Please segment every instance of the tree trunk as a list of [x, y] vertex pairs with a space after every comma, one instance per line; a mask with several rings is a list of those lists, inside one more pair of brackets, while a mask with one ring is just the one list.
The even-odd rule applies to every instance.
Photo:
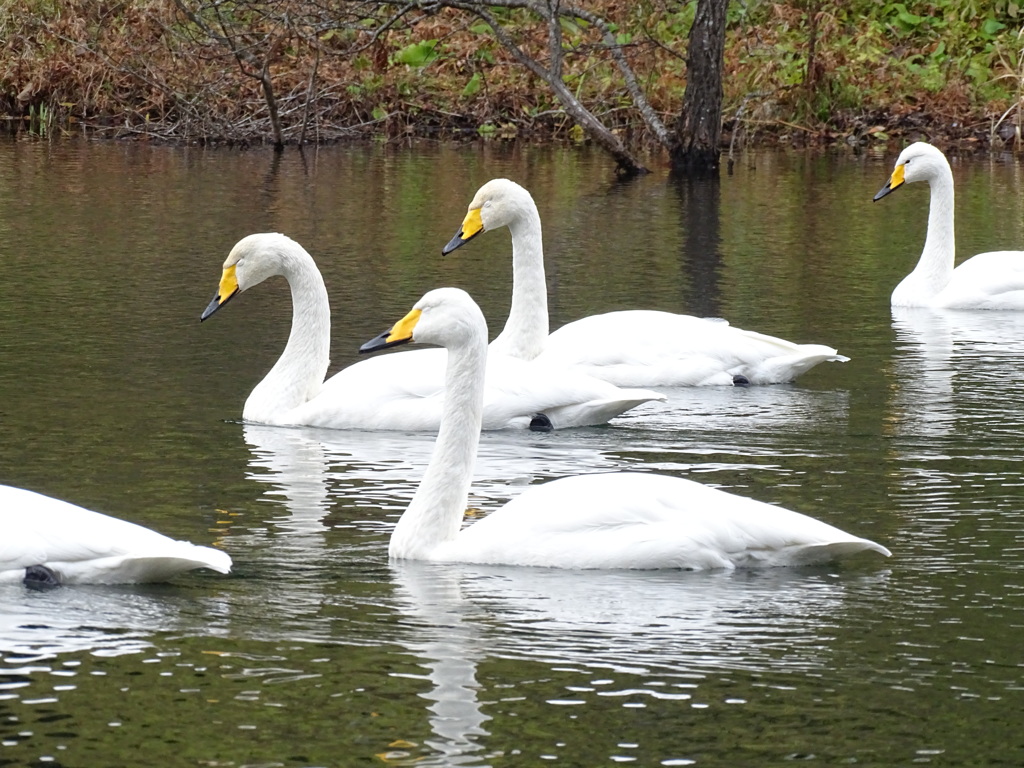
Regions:
[[672, 174], [690, 176], [704, 176], [718, 173], [720, 161], [721, 116], [723, 91], [722, 82], [727, 0], [697, 0], [696, 14], [689, 36], [687, 66], [687, 83], [682, 111], [677, 123], [676, 138], [671, 151]]

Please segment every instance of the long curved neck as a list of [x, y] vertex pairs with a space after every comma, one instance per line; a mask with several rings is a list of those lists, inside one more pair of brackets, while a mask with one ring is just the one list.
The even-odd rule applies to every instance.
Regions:
[[955, 261], [954, 201], [954, 189], [952, 173], [948, 165], [942, 165], [929, 181], [930, 199], [927, 232], [923, 251], [915, 268], [900, 284], [894, 292], [892, 301], [893, 305], [914, 306], [926, 302], [945, 288], [951, 280]]
[[391, 558], [427, 559], [436, 547], [455, 538], [460, 529], [467, 503], [476, 457], [482, 421], [484, 385], [487, 351], [486, 338], [482, 335], [470, 345], [449, 349], [445, 380], [444, 404], [439, 432], [431, 458], [423, 478], [413, 498], [397, 524], [390, 539], [389, 554]]
[[330, 343], [330, 311], [328, 295], [322, 277], [311, 256], [303, 251], [290, 254], [284, 258], [281, 272], [290, 286], [293, 308], [292, 326], [284, 352], [267, 375], [254, 389], [247, 400], [243, 413], [244, 420], [264, 423], [287, 423], [287, 413], [315, 397], [320, 391], [329, 365]]
[[547, 296], [540, 215], [531, 200], [529, 205], [523, 207], [522, 214], [509, 225], [512, 237], [513, 259], [513, 292], [510, 313], [504, 328], [491, 344], [492, 351], [527, 360], [535, 358], [543, 351], [549, 331]]

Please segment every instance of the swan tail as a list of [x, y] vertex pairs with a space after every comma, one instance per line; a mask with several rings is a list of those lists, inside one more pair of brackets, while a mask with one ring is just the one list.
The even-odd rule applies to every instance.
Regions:
[[146, 553], [135, 553], [74, 562], [48, 562], [44, 564], [57, 573], [61, 582], [67, 584], [120, 584], [162, 582], [188, 571], [205, 568], [224, 574], [230, 573], [232, 565], [231, 557], [225, 552], [209, 547], [193, 545], [186, 542], [173, 542], [176, 546], [165, 551]]
[[767, 359], [751, 375], [747, 375], [751, 382], [757, 384], [766, 384], [789, 383], [819, 364], [825, 362], [848, 362], [851, 358], [840, 354], [835, 349], [822, 345], [801, 345], [796, 353]]
[[788, 565], [795, 566], [821, 564], [845, 559], [859, 554], [863, 552], [875, 552], [885, 557], [891, 557], [891, 552], [885, 547], [868, 539], [852, 538], [848, 540], [827, 542], [807, 545], [792, 549], [781, 550], [777, 553], [779, 560], [778, 565]]
[[613, 397], [592, 400], [582, 403], [578, 403], [546, 409], [544, 413], [548, 418], [555, 429], [585, 426], [593, 426], [603, 424], [629, 410], [647, 402], [661, 402], [667, 399], [666, 395], [654, 391], [639, 389], [622, 389]]

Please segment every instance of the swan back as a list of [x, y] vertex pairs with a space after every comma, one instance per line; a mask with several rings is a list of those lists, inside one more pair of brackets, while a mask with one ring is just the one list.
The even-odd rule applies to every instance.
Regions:
[[796, 512], [675, 477], [650, 473], [622, 472], [568, 477], [531, 487], [490, 516], [471, 525], [454, 540], [435, 551], [435, 559], [482, 563], [571, 568], [627, 569], [707, 569], [806, 565], [834, 560], [869, 550], [889, 557], [889, 551], [877, 543], [851, 535], [828, 524]]

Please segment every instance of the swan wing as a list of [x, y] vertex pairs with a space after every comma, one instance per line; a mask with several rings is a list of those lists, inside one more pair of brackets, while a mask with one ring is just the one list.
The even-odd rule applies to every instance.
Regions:
[[0, 528], [4, 533], [0, 543], [0, 581], [22, 580], [27, 566], [44, 565], [58, 572], [64, 583], [126, 583], [146, 581], [161, 581], [184, 571], [204, 567], [223, 573], [230, 572], [231, 558], [225, 552], [171, 539], [150, 529], [27, 490], [0, 485]]
[[529, 488], [498, 511], [462, 530], [455, 539], [437, 549], [434, 559], [479, 563], [572, 568], [693, 569], [802, 565], [828, 561], [866, 550], [889, 556], [887, 548], [804, 515], [677, 477], [639, 473], [610, 473], [569, 477]]
[[676, 386], [731, 385], [738, 375], [753, 384], [786, 383], [821, 362], [847, 360], [833, 349], [823, 345], [793, 343], [783, 339], [736, 328], [724, 322], [652, 310], [626, 310], [589, 316], [561, 327], [549, 336], [545, 350], [539, 359], [571, 365], [590, 375], [621, 386]]
[[940, 307], [970, 309], [1024, 309], [1024, 251], [999, 251], [978, 254], [961, 263], [954, 271], [947, 287], [936, 296], [933, 304]]
[[[344, 369], [330, 378], [319, 395], [286, 415], [289, 423], [336, 428], [425, 431], [438, 430], [444, 399], [444, 377], [448, 351], [442, 349], [422, 349], [368, 358]], [[488, 357], [484, 396], [483, 429], [527, 428], [536, 414], [545, 413], [555, 428], [562, 428], [600, 424], [643, 402], [665, 400], [664, 395], [647, 390], [623, 389], [565, 367], [529, 362], [492, 352]]]

